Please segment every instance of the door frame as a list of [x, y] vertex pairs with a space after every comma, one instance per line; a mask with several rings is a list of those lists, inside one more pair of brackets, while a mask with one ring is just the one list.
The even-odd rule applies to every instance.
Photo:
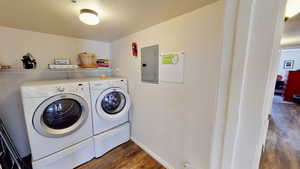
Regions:
[[[219, 81], [218, 98], [213, 143], [211, 157], [211, 169], [258, 169], [262, 147], [265, 142], [268, 123], [268, 115], [271, 110], [272, 101], [279, 60], [280, 41], [284, 23], [283, 19], [285, 10], [286, 0], [277, 1], [269, 0], [225, 0], [223, 51], [221, 70], [221, 75]], [[255, 59], [260, 61], [255, 64]]]

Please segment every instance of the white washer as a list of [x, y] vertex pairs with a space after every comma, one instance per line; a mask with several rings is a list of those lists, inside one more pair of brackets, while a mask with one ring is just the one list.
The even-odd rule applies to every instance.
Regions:
[[21, 87], [21, 91], [25, 118], [26, 125], [31, 149], [33, 169], [51, 169], [55, 168], [60, 169], [71, 169], [92, 159], [94, 155], [92, 121], [89, 85], [87, 82], [78, 82], [71, 80], [63, 80], [59, 81], [40, 81], [24, 83]]
[[90, 86], [92, 106], [93, 122], [93, 129], [95, 148], [95, 157], [100, 157], [108, 151], [117, 146], [129, 140], [130, 135], [129, 114], [129, 110], [131, 105], [131, 101], [129, 95], [127, 91], [127, 80], [119, 78], [110, 78], [106, 80], [101, 80], [97, 78], [93, 79], [90, 79]]

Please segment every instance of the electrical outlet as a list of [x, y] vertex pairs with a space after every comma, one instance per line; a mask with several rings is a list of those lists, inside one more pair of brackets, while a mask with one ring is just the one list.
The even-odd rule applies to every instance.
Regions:
[[120, 72], [120, 68], [115, 68], [115, 72]]
[[194, 169], [190, 163], [189, 162], [185, 162], [183, 166], [184, 166], [184, 169]]

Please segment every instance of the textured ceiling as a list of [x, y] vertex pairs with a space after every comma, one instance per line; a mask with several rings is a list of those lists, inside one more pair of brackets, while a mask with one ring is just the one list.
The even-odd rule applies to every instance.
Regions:
[[[1, 13], [0, 18], [0, 26], [4, 26], [40, 32], [62, 35], [94, 40], [105, 41], [112, 41], [135, 32], [142, 30], [148, 27], [162, 22], [172, 18], [194, 10], [216, 1], [217, 0], [77, 0], [77, 3], [71, 3], [71, 0], [0, 0], [0, 9]], [[79, 12], [81, 8], [87, 8], [92, 9], [98, 12], [101, 18], [101, 23], [95, 26], [84, 25], [78, 18]]]
[[[296, 48], [300, 47], [300, 4], [300, 0], [287, 0], [287, 3], [285, 16], [290, 17], [292, 17], [285, 22], [284, 30], [281, 42], [281, 47], [284, 48]], [[294, 15], [297, 14], [298, 12], [298, 15]]]
[[300, 11], [300, 1], [298, 0], [287, 0], [287, 3], [285, 12], [285, 16], [290, 17], [291, 17], [299, 13]]
[[283, 48], [287, 48], [292, 47], [290, 48], [296, 47], [300, 47], [300, 12], [299, 14], [293, 17], [285, 22], [285, 25], [282, 39], [281, 44]]

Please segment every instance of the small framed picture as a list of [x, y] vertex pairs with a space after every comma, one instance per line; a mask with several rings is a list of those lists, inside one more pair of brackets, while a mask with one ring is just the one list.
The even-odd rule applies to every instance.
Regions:
[[294, 60], [285, 60], [284, 63], [284, 69], [293, 69], [294, 67]]

